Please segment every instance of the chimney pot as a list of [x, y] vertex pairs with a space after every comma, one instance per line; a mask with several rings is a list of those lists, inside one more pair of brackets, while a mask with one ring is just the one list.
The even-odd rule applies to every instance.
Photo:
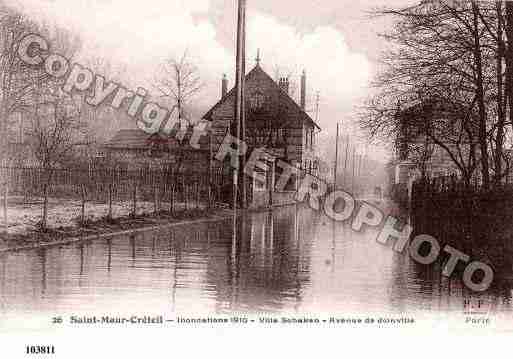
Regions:
[[288, 94], [289, 92], [289, 82], [288, 78], [283, 77], [279, 79], [279, 86], [281, 89], [283, 91]]
[[226, 96], [228, 89], [228, 80], [226, 76], [226, 74], [223, 74], [221, 94], [222, 94], [221, 98], [224, 98]]

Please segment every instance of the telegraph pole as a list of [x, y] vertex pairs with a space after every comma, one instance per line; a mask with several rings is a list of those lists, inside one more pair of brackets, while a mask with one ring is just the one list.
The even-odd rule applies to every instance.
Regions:
[[346, 148], [345, 153], [344, 170], [343, 174], [344, 182], [343, 180], [344, 186], [346, 185], [347, 171], [348, 156], [349, 146], [349, 135], [346, 135]]
[[[241, 31], [242, 35], [242, 47], [241, 51], [242, 55], [241, 64], [240, 84], [241, 88], [241, 96], [240, 103], [241, 108], [240, 129], [240, 135], [239, 139], [244, 143], [246, 143], [246, 115], [245, 92], [245, 84], [246, 62], [246, 0], [244, 0], [243, 4], [242, 23], [242, 27]], [[246, 210], [247, 204], [247, 188], [246, 183], [247, 179], [243, 172], [246, 163], [246, 159], [245, 155], [242, 155], [240, 163], [240, 168], [242, 169], [241, 184], [242, 188], [241, 195], [241, 208]]]
[[[236, 131], [235, 135], [237, 139], [241, 139], [242, 116], [243, 110], [244, 91], [243, 90], [244, 76], [243, 72], [244, 68], [244, 54], [245, 56], [244, 47], [245, 43], [244, 39], [245, 33], [245, 18], [246, 0], [238, 0], [238, 11], [237, 34], [236, 68], [236, 91], [235, 118]], [[240, 159], [240, 153], [237, 145], [236, 154], [238, 165], [233, 171], [233, 200], [234, 216], [236, 213], [238, 202], [238, 188]]]
[[338, 162], [338, 157], [339, 139], [339, 123], [337, 123], [336, 142], [335, 155], [334, 174], [334, 182], [335, 190], [337, 187], [337, 180]]
[[351, 185], [352, 191], [353, 196], [354, 194], [354, 187], [355, 173], [356, 155], [356, 146], [354, 146], [353, 149], [353, 153], [352, 170], [352, 187]]

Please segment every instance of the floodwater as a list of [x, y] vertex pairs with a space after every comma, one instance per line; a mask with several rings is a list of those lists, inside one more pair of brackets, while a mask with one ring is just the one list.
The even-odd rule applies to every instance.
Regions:
[[175, 227], [159, 231], [92, 241], [84, 243], [0, 255], [0, 317], [11, 318], [40, 315], [48, 317], [69, 313], [78, 315], [140, 313], [158, 313], [170, 319], [178, 315], [249, 313], [328, 313], [332, 314], [379, 313], [401, 314], [410, 313], [463, 313], [470, 308], [508, 315], [511, 309], [511, 287], [506, 284], [477, 296], [465, 288], [457, 277], [449, 279], [441, 276], [439, 266], [427, 267], [414, 263], [410, 258], [376, 242], [376, 231], [354, 232], [348, 223], [334, 223], [315, 211], [298, 205], [249, 215], [238, 221], [237, 234], [233, 235], [231, 220]]

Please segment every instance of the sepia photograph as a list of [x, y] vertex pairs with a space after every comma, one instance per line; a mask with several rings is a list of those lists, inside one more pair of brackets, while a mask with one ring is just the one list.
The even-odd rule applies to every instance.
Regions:
[[[338, 0], [0, 0], [0, 328], [1, 358], [23, 358], [208, 357], [220, 350], [223, 356], [311, 357], [325, 352], [383, 356], [382, 346], [402, 338], [404, 355], [422, 357], [430, 351], [418, 349], [436, 342], [447, 356], [491, 355], [484, 346], [458, 346], [460, 337], [493, 340], [513, 333], [513, 2], [500, 0]], [[420, 344], [403, 339], [415, 335]], [[310, 350], [299, 347], [316, 342]]]

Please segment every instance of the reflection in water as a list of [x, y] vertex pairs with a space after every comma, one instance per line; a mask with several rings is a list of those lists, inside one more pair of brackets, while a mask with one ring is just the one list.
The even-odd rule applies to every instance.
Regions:
[[112, 258], [112, 243], [111, 239], [107, 239], [108, 252], [107, 259], [107, 269], [110, 273], [111, 268]]
[[5, 254], [0, 256], [0, 316], [25, 313], [111, 313], [153, 312], [165, 314], [255, 312], [341, 313], [370, 312], [404, 313], [414, 311], [461, 311], [470, 298], [479, 298], [489, 303], [494, 311], [509, 312], [511, 307], [511, 277], [501, 278], [494, 289], [478, 296], [468, 291], [457, 277], [449, 279], [442, 276], [440, 265], [422, 266], [374, 241], [376, 233], [371, 231], [353, 232], [348, 224], [333, 223], [319, 214], [301, 206], [292, 206], [269, 212], [248, 214], [237, 218], [235, 234], [230, 220], [175, 227], [170, 229], [67, 246]]
[[45, 296], [47, 279], [46, 262], [46, 249], [43, 248], [41, 249], [36, 250], [38, 256], [41, 263], [41, 296], [43, 297]]

